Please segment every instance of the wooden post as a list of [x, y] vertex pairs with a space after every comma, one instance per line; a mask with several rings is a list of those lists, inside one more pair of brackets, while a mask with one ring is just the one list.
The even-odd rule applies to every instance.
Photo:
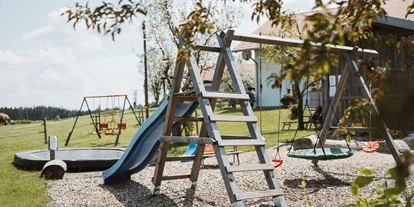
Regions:
[[56, 136], [50, 136], [49, 139], [49, 143], [48, 148], [50, 151], [50, 160], [54, 160], [55, 158], [55, 152], [58, 148], [58, 137]]
[[[201, 133], [199, 131], [198, 122], [197, 120], [196, 123], [196, 132], [199, 133]], [[198, 117], [197, 110], [195, 110], [195, 117]]]
[[47, 140], [48, 138], [47, 133], [46, 120], [46, 116], [43, 120], [44, 132], [43, 130], [44, 134], [45, 144], [49, 143], [48, 142]]

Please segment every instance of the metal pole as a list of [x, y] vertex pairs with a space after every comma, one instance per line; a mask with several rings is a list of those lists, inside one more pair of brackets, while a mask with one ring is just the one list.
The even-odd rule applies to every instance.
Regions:
[[125, 97], [123, 107], [123, 108], [122, 112], [121, 117], [118, 128], [118, 133], [116, 137], [115, 147], [116, 146], [117, 146], [119, 141], [119, 137], [121, 133], [122, 126], [122, 122], [124, 114], [126, 101], [127, 99], [125, 95]]
[[75, 119], [74, 125], [73, 126], [71, 132], [69, 132], [68, 136], [65, 142], [65, 146], [67, 146], [71, 137], [72, 134], [76, 125], [77, 121], [82, 109], [84, 103], [86, 99], [85, 97], [84, 100], [83, 100], [80, 108]]
[[101, 137], [101, 136], [99, 132], [99, 129], [97, 128], [97, 124], [95, 123], [93, 118], [92, 113], [87, 102], [86, 98], [85, 97], [84, 101], [86, 104], [90, 117], [91, 117], [92, 123], [95, 129], [96, 133], [97, 134], [100, 139]]
[[125, 98], [128, 102], [136, 119], [140, 127], [142, 125], [141, 121], [139, 119], [136, 114], [134, 109], [131, 104], [127, 96], [125, 96]]
[[144, 53], [144, 65], [145, 77], [144, 81], [145, 99], [146, 117], [147, 120], [149, 116], [148, 93], [148, 74], [147, 61], [147, 57], [146, 40], [145, 22], [145, 20], [142, 25], [143, 35]]

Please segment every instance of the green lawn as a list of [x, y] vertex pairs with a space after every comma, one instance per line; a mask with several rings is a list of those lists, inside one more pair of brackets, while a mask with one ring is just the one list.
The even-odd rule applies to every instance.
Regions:
[[[42, 121], [37, 121], [26, 125], [4, 126], [0, 127], [0, 137], [27, 134], [31, 134], [26, 136], [0, 139], [0, 200], [1, 206], [46, 206], [50, 198], [46, 195], [46, 183], [44, 179], [40, 178], [40, 171], [17, 170], [12, 163], [16, 152], [19, 152], [31, 150], [46, 149], [47, 145], [44, 140], [44, 134], [39, 132], [43, 131]], [[116, 136], [108, 136], [102, 135], [101, 139], [91, 133], [93, 130], [89, 116], [80, 117], [77, 123], [77, 127], [73, 133], [68, 147], [114, 147], [114, 144]], [[278, 130], [278, 114], [279, 110], [263, 110], [261, 119], [259, 110], [255, 110], [255, 114], [262, 125], [262, 133], [267, 142], [267, 147], [272, 147], [277, 145]], [[64, 149], [64, 144], [67, 136], [73, 124], [75, 119], [71, 118], [57, 122], [48, 120], [47, 125], [48, 135], [55, 135], [59, 137], [59, 147]], [[123, 131], [117, 147], [126, 148], [137, 130], [139, 126], [131, 113], [127, 113], [125, 117], [127, 125], [127, 129]], [[220, 133], [228, 135], [248, 135], [246, 124], [236, 123], [219, 123]], [[171, 144], [169, 155], [179, 155], [185, 152], [188, 145], [184, 144]], [[295, 130], [289, 131], [280, 131], [280, 142], [292, 140]], [[216, 114], [229, 115], [241, 115], [240, 109], [232, 110], [219, 110]], [[282, 121], [287, 119], [290, 112], [284, 108], [281, 112]], [[299, 131], [297, 137], [312, 134], [312, 131]], [[253, 150], [252, 147], [243, 147], [238, 150], [247, 151]], [[291, 129], [297, 128], [292, 125]]]

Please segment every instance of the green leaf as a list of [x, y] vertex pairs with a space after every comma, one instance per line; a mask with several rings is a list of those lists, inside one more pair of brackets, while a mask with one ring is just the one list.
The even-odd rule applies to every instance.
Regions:
[[353, 196], [358, 196], [359, 193], [359, 189], [358, 185], [353, 182], [351, 185], [351, 192]]
[[359, 168], [359, 171], [366, 176], [372, 175], [375, 174], [375, 171], [368, 168]]
[[397, 196], [402, 192], [401, 188], [400, 188], [394, 187], [396, 188], [391, 188], [387, 189], [384, 191], [384, 195], [390, 196], [394, 196], [397, 195]]
[[361, 188], [371, 183], [371, 181], [372, 183], [374, 179], [371, 177], [359, 176], [361, 177], [359, 177], [352, 183], [355, 184], [359, 187]]

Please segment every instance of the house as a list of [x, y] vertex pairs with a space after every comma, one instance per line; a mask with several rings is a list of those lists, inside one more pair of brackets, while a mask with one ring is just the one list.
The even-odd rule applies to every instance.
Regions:
[[[256, 67], [255, 64], [237, 64], [236, 66], [241, 76], [242, 80], [246, 87], [253, 87], [254, 89], [255, 82], [255, 78], [254, 80], [255, 75], [255, 71]], [[215, 69], [212, 69], [208, 70], [203, 70], [201, 74], [204, 84], [207, 89], [212, 86], [211, 85], [213, 78]], [[220, 91], [225, 91], [226, 87], [225, 82], [226, 76], [223, 77], [223, 82], [220, 87]]]
[[[410, 67], [414, 70], [414, 64], [412, 64], [412, 55], [407, 51], [402, 51], [402, 53], [397, 53], [397, 45], [394, 43], [390, 45], [385, 44], [377, 45], [372, 48], [379, 52], [379, 63], [383, 66], [387, 63], [395, 73], [395, 76], [400, 76], [405, 77], [400, 81], [395, 81], [387, 86], [391, 89], [389, 90], [380, 106], [392, 105], [393, 101], [402, 97], [408, 92], [407, 86], [414, 84], [414, 72], [407, 72], [403, 74], [397, 69], [403, 67]], [[409, 15], [405, 20], [406, 9], [413, 1], [393, 0], [386, 0], [383, 7], [388, 15], [387, 19], [380, 17], [374, 25], [374, 33], [378, 35], [392, 35], [397, 40], [405, 36], [414, 35], [414, 15]], [[322, 86], [317, 92], [309, 93], [310, 99], [310, 103], [323, 106], [324, 111], [326, 111], [339, 79], [342, 71], [333, 69], [329, 78], [325, 81], [323, 81]], [[266, 80], [271, 73], [280, 73], [280, 67], [270, 64], [264, 58], [260, 58], [260, 53], [262, 49], [259, 44], [243, 42], [236, 46], [232, 51], [239, 52], [250, 50], [254, 52], [254, 59], [259, 62], [259, 68], [262, 68], [262, 73], [256, 71], [256, 88], [259, 83], [259, 79]], [[282, 93], [279, 95], [277, 91], [271, 88], [271, 86], [263, 82], [263, 99], [261, 103], [263, 107], [275, 107], [279, 106], [279, 99], [292, 90], [291, 86], [288, 81], [284, 81]], [[360, 86], [351, 79], [347, 85], [339, 107], [339, 111], [344, 110], [348, 105], [348, 100], [361, 96]], [[280, 28], [271, 27], [271, 22], [267, 21], [256, 29], [252, 34], [260, 34], [264, 35], [271, 34], [275, 36], [280, 32]], [[394, 114], [392, 110], [382, 110], [382, 114], [387, 116], [386, 122], [389, 128], [399, 129], [398, 120], [399, 117]], [[306, 12], [304, 13], [299, 13], [295, 15], [298, 21], [299, 27], [305, 24], [305, 17], [313, 12]], [[414, 123], [407, 127], [414, 131]], [[335, 7], [332, 11], [336, 11]]]

